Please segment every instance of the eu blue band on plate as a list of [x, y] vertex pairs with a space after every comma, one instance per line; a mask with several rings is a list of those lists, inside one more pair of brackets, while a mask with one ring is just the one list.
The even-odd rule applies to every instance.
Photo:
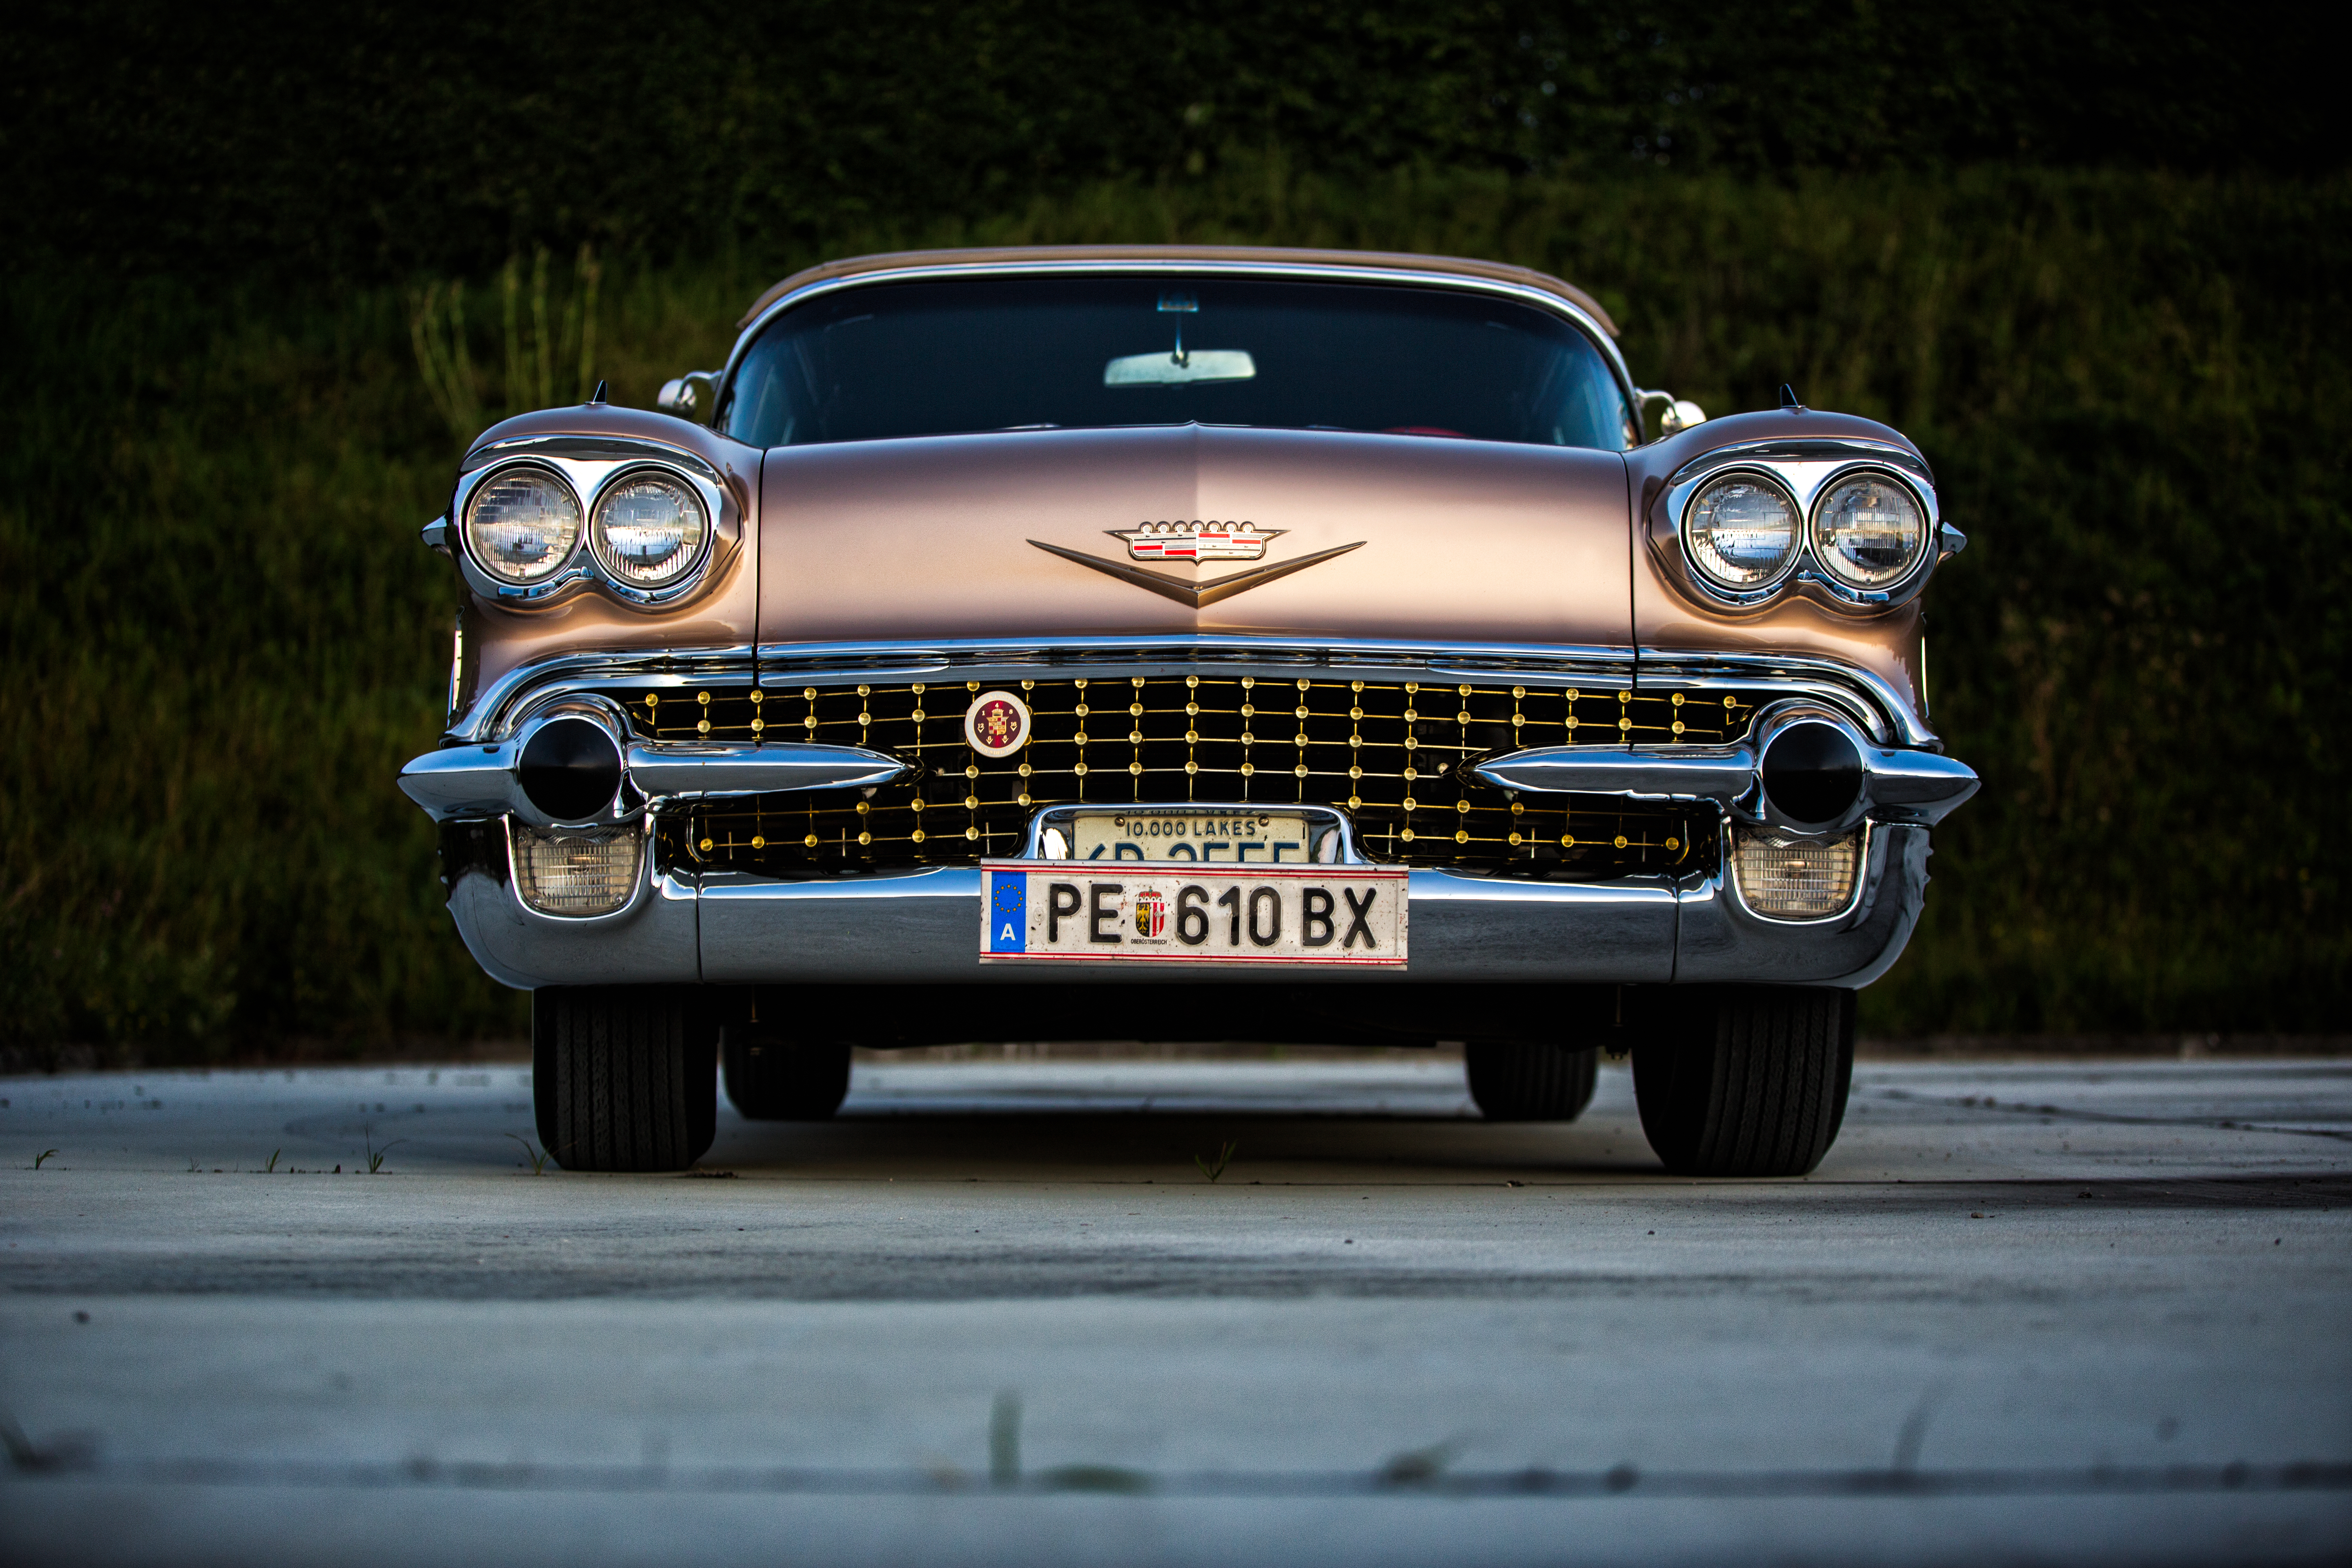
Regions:
[[1027, 874], [1020, 872], [992, 871], [991, 916], [988, 951], [993, 952], [1020, 952], [1025, 951]]

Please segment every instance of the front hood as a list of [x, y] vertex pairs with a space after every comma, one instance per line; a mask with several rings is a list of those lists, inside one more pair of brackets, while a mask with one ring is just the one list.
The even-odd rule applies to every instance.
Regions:
[[[1303, 637], [1563, 644], [1620, 651], [1631, 647], [1630, 511], [1624, 460], [1612, 453], [1433, 437], [1178, 426], [1103, 431], [1043, 431], [774, 448], [761, 473], [759, 638], [762, 645], [868, 640], [1246, 634]], [[1116, 531], [1195, 521], [1251, 524], [1271, 537], [1258, 560], [1138, 561]], [[1286, 574], [1235, 578], [1320, 554], [1326, 557]], [[1131, 580], [1150, 574], [1178, 595]]]

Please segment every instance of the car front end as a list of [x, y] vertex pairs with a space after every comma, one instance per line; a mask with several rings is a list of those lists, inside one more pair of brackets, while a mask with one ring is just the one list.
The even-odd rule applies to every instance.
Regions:
[[[1850, 1062], [1852, 995], [1895, 963], [1920, 916], [1932, 826], [1977, 786], [1927, 724], [1921, 590], [1958, 545], [1917, 448], [1883, 425], [1797, 406], [1717, 420], [1633, 385], [1601, 308], [1566, 285], [1514, 268], [1423, 258], [1166, 249], [874, 258], [789, 279], [752, 310], [728, 369], [672, 384], [665, 415], [590, 405], [510, 419], [478, 442], [428, 538], [464, 577], [447, 731], [401, 784], [441, 824], [450, 911], [486, 972], [550, 1000], [626, 993], [678, 1034], [818, 1045], [1101, 1037], [1465, 1044], [1493, 1055], [1738, 1033], [1727, 997], [1809, 1006]], [[1036, 394], [1064, 359], [1085, 366], [1085, 387]], [[1293, 387], [1286, 365], [1329, 359]]]

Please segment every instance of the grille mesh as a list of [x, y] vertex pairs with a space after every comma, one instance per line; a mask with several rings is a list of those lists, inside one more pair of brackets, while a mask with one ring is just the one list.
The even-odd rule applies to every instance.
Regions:
[[[1223, 674], [1009, 680], [614, 691], [640, 734], [656, 740], [806, 741], [866, 746], [913, 763], [913, 775], [864, 798], [856, 790], [780, 795], [699, 805], [663, 837], [672, 852], [699, 867], [787, 875], [955, 864], [1020, 852], [1034, 808], [1068, 803], [1318, 804], [1349, 811], [1360, 847], [1376, 858], [1412, 865], [1505, 870], [1580, 879], [1715, 863], [1713, 813], [1601, 796], [1508, 796], [1469, 773], [1475, 761], [1530, 746], [1572, 743], [1717, 744], [1746, 732], [1753, 704], [1722, 693], [1276, 677]], [[992, 760], [972, 751], [962, 735], [964, 711], [983, 689], [1014, 689], [1034, 712], [1034, 740], [1014, 756]]]

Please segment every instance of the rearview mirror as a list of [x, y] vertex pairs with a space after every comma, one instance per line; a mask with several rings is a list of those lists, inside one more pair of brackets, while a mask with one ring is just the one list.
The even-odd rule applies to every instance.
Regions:
[[1181, 350], [1176, 353], [1154, 353], [1113, 358], [1107, 365], [1103, 379], [1106, 387], [1181, 385], [1200, 383], [1228, 382], [1254, 379], [1255, 373], [1253, 357], [1247, 351]]

